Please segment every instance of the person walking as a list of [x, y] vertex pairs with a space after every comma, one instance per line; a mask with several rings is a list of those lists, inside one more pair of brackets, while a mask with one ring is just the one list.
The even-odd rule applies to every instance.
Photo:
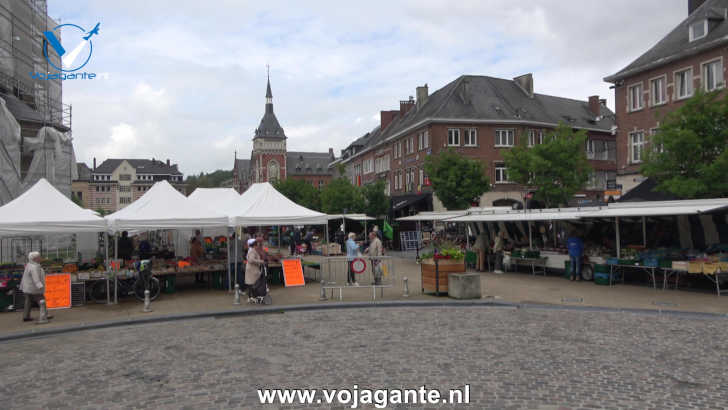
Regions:
[[313, 239], [313, 230], [309, 229], [306, 234], [303, 241], [306, 246], [306, 248], [304, 252], [304, 254], [311, 254], [312, 243]]
[[374, 285], [376, 286], [381, 285], [382, 274], [381, 259], [376, 258], [379, 256], [383, 256], [383, 248], [381, 240], [378, 237], [376, 232], [373, 231], [369, 233], [370, 244], [365, 253], [370, 256], [371, 263], [374, 280]]
[[573, 231], [567, 240], [567, 244], [570, 260], [570, 268], [571, 272], [570, 279], [572, 281], [581, 281], [581, 262], [583, 254], [584, 246], [582, 239], [578, 235], [576, 231]]
[[247, 255], [247, 262], [245, 272], [245, 284], [248, 290], [249, 301], [253, 302], [257, 296], [265, 296], [265, 293], [261, 294], [260, 286], [255, 286], [261, 277], [264, 261], [262, 254], [262, 242], [251, 239], [251, 245], [249, 248]]
[[[24, 295], [23, 322], [32, 321], [31, 314], [32, 304], [40, 302], [44, 298], [45, 284], [45, 272], [40, 263], [40, 252], [30, 252], [28, 256], [28, 261], [25, 267], [21, 281], [20, 288]], [[53, 316], [47, 316], [49, 320]]]
[[359, 286], [352, 268], [352, 264], [354, 259], [359, 256], [359, 247], [354, 240], [355, 236], [355, 233], [351, 232], [348, 234], [348, 238], [346, 242], [347, 262], [347, 285], [352, 286]]
[[499, 274], [503, 274], [503, 263], [504, 251], [506, 236], [505, 231], [501, 230], [496, 237], [493, 247], [493, 250], [495, 254], [495, 268], [494, 273]]
[[128, 231], [123, 231], [118, 241], [117, 254], [119, 259], [123, 260], [127, 260], [131, 259], [133, 251], [134, 246], [132, 240], [128, 236]]
[[477, 237], [475, 242], [473, 246], [473, 249], [477, 256], [476, 269], [478, 271], [484, 271], [486, 263], [486, 251], [488, 247], [488, 241], [487, 236], [485, 232], [481, 232]]

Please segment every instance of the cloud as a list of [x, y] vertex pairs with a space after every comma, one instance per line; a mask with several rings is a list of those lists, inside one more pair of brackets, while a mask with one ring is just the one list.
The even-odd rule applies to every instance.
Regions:
[[613, 92], [602, 78], [617, 71], [644, 52], [687, 16], [684, 0], [614, 0], [610, 2], [539, 0], [523, 3], [501, 0], [452, 2], [413, 0], [341, 4], [333, 1], [311, 1], [306, 4], [223, 0], [202, 8], [197, 0], [127, 0], [123, 2], [49, 2], [49, 15], [86, 26], [101, 22], [100, 35], [94, 38], [94, 54], [87, 71], [108, 74], [108, 80], [64, 83], [64, 102], [73, 104], [73, 134], [79, 161], [112, 154], [148, 158], [172, 158], [186, 174], [231, 168], [233, 156], [247, 157], [252, 147], [251, 139], [264, 111], [266, 64], [270, 64], [276, 116], [290, 138], [288, 144], [290, 150], [339, 150], [377, 125], [380, 110], [398, 109], [400, 100], [414, 94], [415, 88], [427, 82], [432, 93], [464, 73], [510, 78], [533, 71], [536, 92], [580, 99], [599, 93], [613, 106]]

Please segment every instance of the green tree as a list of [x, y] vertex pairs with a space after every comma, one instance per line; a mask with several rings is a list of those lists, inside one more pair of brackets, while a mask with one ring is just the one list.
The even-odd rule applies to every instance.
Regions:
[[292, 201], [307, 208], [317, 210], [321, 209], [320, 191], [307, 182], [308, 181], [293, 179], [287, 179], [284, 181], [277, 181], [273, 184], [276, 189]]
[[385, 184], [383, 180], [379, 180], [376, 182], [362, 187], [362, 192], [365, 202], [365, 213], [370, 216], [377, 217], [388, 214], [390, 206], [390, 200], [385, 191]]
[[425, 168], [433, 187], [434, 192], [446, 208], [450, 210], [467, 209], [473, 201], [477, 201], [480, 196], [489, 190], [490, 184], [485, 172], [484, 166], [481, 161], [464, 157], [450, 149], [436, 156], [427, 156], [425, 162]]
[[197, 187], [212, 188], [223, 187], [225, 183], [232, 180], [233, 176], [232, 171], [216, 170], [215, 172], [209, 173], [200, 172], [198, 176], [190, 175], [184, 180], [187, 185], [187, 191], [190, 195]]
[[511, 150], [503, 152], [503, 156], [510, 181], [529, 186], [534, 187], [534, 199], [545, 203], [547, 207], [554, 207], [566, 203], [578, 191], [584, 187], [588, 180], [592, 170], [586, 156], [586, 148], [587, 135], [585, 130], [576, 130], [563, 123], [547, 135], [543, 143], [532, 147], [527, 147], [525, 140]]
[[332, 180], [329, 184], [322, 189], [321, 194], [321, 206], [322, 212], [329, 214], [352, 213], [364, 212], [365, 202], [364, 197], [359, 187], [352, 185], [350, 181], [344, 177], [340, 177]]
[[81, 207], [84, 207], [83, 202], [75, 193], [71, 193], [71, 200], [77, 205]]
[[665, 116], [657, 133], [650, 137], [650, 148], [643, 150], [644, 163], [641, 170], [644, 175], [657, 181], [657, 190], [670, 193], [682, 198], [699, 198], [728, 196], [728, 94], [715, 92], [707, 93], [697, 90], [695, 96], [685, 102], [683, 106]]

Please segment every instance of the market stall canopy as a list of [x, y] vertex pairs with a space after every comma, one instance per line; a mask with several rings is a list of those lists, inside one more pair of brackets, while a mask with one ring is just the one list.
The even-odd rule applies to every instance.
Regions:
[[188, 200], [200, 207], [217, 211], [226, 215], [230, 220], [229, 225], [233, 227], [232, 218], [241, 214], [241, 201], [242, 197], [234, 188], [196, 188], [194, 192], [189, 195]]
[[441, 221], [456, 217], [464, 216], [469, 214], [493, 211], [502, 211], [511, 210], [511, 207], [479, 207], [477, 208], [469, 208], [468, 210], [454, 211], [424, 211], [412, 216], [402, 217], [395, 219], [398, 221]]
[[24, 193], [0, 208], [0, 235], [63, 233], [98, 232], [106, 230], [106, 221], [90, 210], [82, 208], [61, 193], [42, 177], [37, 183]]
[[276, 190], [269, 182], [253, 184], [241, 195], [239, 213], [230, 220], [236, 226], [292, 225], [311, 225], [326, 224], [328, 219], [327, 215], [304, 207], [295, 203]]
[[110, 230], [114, 232], [124, 230], [175, 229], [189, 229], [228, 226], [229, 218], [221, 212], [203, 207], [191, 201], [166, 181], [161, 181], [154, 184], [143, 196], [122, 209], [105, 217], [108, 223]]
[[444, 220], [450, 222], [499, 222], [522, 221], [538, 221], [561, 220], [577, 220], [585, 213], [591, 211], [597, 211], [596, 207], [592, 208], [561, 208], [528, 210], [496, 209], [488, 211], [483, 211]]
[[345, 219], [353, 220], [358, 221], [369, 221], [376, 220], [376, 218], [370, 217], [365, 214], [329, 214], [328, 216], [328, 220]]
[[717, 198], [715, 199], [691, 200], [661, 201], [637, 202], [614, 203], [593, 212], [586, 212], [582, 216], [588, 218], [601, 218], [654, 216], [693, 215], [715, 212], [728, 209], [728, 198]]

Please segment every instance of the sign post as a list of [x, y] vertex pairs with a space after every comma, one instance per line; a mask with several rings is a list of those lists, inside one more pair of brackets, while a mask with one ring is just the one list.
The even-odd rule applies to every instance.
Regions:
[[46, 287], [44, 295], [48, 309], [67, 308], [71, 308], [71, 275], [67, 273], [53, 274], [46, 276]]

